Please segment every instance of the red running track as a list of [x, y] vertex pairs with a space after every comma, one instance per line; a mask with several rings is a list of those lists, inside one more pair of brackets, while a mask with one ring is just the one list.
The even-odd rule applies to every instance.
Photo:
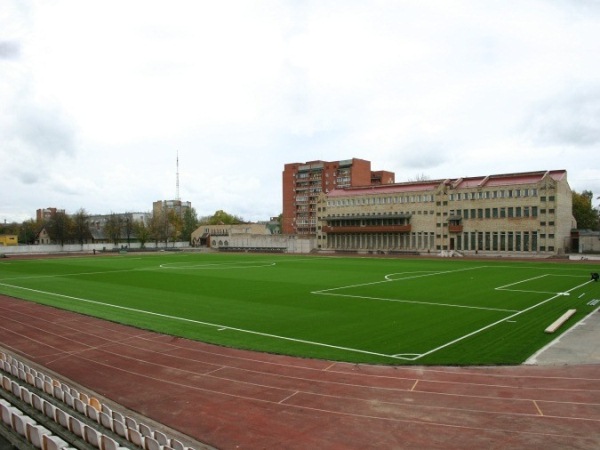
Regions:
[[600, 449], [600, 365], [492, 367], [396, 367], [361, 365], [295, 358], [230, 349], [154, 333], [32, 303], [0, 296], [0, 346], [145, 416], [219, 449], [361, 449], [368, 448], [405, 449]]

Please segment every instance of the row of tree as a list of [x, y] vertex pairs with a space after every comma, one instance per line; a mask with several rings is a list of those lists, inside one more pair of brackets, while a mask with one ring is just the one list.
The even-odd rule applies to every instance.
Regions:
[[[122, 243], [139, 242], [143, 247], [148, 241], [157, 243], [164, 242], [185, 241], [190, 242], [192, 233], [200, 226], [206, 224], [235, 224], [244, 223], [243, 219], [220, 210], [211, 216], [199, 218], [194, 208], [186, 208], [181, 216], [173, 210], [162, 211], [155, 214], [146, 214], [147, 220], [135, 220], [133, 214], [129, 213], [121, 214], [111, 213], [106, 217], [101, 231], [105, 239], [116, 245]], [[13, 223], [0, 226], [0, 234], [16, 234], [20, 244], [34, 244], [41, 230], [45, 229], [53, 242], [62, 245], [72, 243], [84, 244], [95, 241], [92, 233], [89, 214], [82, 208], [72, 215], [57, 211], [46, 223], [38, 223], [32, 220], [25, 221], [21, 224]]]

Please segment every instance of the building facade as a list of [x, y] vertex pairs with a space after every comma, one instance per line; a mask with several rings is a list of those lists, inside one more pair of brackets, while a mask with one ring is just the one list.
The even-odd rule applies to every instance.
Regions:
[[289, 163], [284, 166], [282, 185], [283, 191], [283, 211], [281, 228], [283, 234], [315, 235], [317, 231], [317, 203], [320, 195], [338, 189], [357, 186], [378, 185], [394, 183], [394, 173], [385, 171], [371, 171], [371, 161], [354, 158], [352, 159], [330, 162], [318, 160], [302, 163]]
[[191, 209], [191, 202], [188, 202], [180, 200], [161, 200], [153, 202], [153, 212], [154, 216], [159, 216], [164, 213], [166, 214], [170, 211], [174, 211], [178, 217], [183, 218], [186, 210]]
[[317, 206], [317, 247], [322, 250], [378, 252], [429, 252], [456, 251], [463, 254], [489, 253], [494, 254], [528, 254], [535, 253], [561, 254], [569, 251], [571, 231], [576, 225], [572, 213], [572, 193], [567, 181], [567, 171], [557, 170], [429, 181], [411, 182], [388, 185], [375, 185], [337, 189], [321, 194]]

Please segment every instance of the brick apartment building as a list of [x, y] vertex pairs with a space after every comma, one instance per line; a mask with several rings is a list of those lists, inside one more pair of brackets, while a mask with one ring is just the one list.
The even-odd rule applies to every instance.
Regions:
[[51, 219], [58, 213], [66, 214], [64, 209], [59, 209], [52, 207], [48, 207], [50, 208], [41, 208], [36, 210], [36, 220], [39, 224], [40, 223], [46, 222]]
[[361, 159], [353, 158], [351, 159], [331, 162], [318, 160], [302, 163], [289, 163], [284, 166], [282, 187], [283, 195], [282, 234], [316, 235], [317, 230], [317, 202], [320, 195], [336, 189], [359, 186], [383, 185], [393, 183], [395, 176], [393, 172], [383, 171], [371, 171], [371, 162]]
[[478, 177], [339, 188], [320, 193], [317, 204], [317, 247], [324, 250], [402, 252], [423, 252], [458, 251], [465, 254], [485, 253], [502, 254], [543, 253], [558, 254], [569, 251], [571, 230], [576, 227], [572, 212], [572, 193], [567, 181], [567, 173], [563, 170], [533, 172], [483, 176]]

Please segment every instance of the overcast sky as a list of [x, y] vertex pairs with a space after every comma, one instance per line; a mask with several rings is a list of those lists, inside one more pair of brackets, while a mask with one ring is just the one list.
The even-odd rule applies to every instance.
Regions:
[[372, 169], [394, 171], [398, 182], [425, 176], [432, 179], [566, 168], [572, 190], [590, 190], [600, 197], [600, 0], [395, 0], [186, 1], [118, 0], [1, 0], [0, 7], [0, 221], [20, 221], [34, 217], [37, 208], [58, 207], [74, 214], [80, 207], [93, 214], [151, 210], [153, 201], [176, 198], [176, 157], [179, 152], [180, 194], [203, 217], [221, 209], [249, 220], [264, 220], [281, 212], [281, 174], [285, 163], [356, 158], [372, 160]]

